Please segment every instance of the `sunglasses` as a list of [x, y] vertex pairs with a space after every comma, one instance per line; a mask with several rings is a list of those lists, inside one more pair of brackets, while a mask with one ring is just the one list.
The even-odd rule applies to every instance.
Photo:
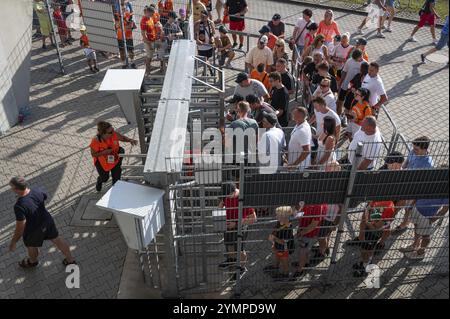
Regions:
[[320, 87], [327, 87], [330, 85], [324, 84], [320, 84]]

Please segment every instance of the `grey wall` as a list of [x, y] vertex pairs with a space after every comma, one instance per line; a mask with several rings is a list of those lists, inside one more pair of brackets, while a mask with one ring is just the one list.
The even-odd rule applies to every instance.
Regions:
[[0, 21], [0, 135], [17, 123], [19, 108], [29, 105], [30, 71], [30, 63], [32, 12], [32, 0], [1, 0]]

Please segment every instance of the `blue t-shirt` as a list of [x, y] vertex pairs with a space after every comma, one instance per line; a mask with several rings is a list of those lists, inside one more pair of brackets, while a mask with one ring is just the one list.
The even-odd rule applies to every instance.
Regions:
[[419, 212], [419, 213], [425, 217], [432, 217], [436, 215], [441, 206], [446, 206], [450, 203], [448, 198], [446, 199], [421, 199], [416, 201], [416, 208]]
[[31, 189], [29, 193], [26, 196], [18, 198], [16, 203], [14, 207], [15, 217], [16, 215], [16, 221], [21, 221], [26, 220], [25, 228], [24, 232], [26, 233], [31, 232], [39, 228], [39, 227], [53, 223], [53, 219], [52, 217], [45, 207], [45, 201], [47, 198], [47, 194], [38, 189]]
[[445, 35], [449, 34], [449, 18], [447, 15], [446, 18], [445, 23], [441, 32], [444, 34], [447, 34]]
[[419, 156], [414, 153], [415, 152], [410, 152], [407, 159], [407, 168], [410, 169], [432, 168], [434, 165], [433, 161], [430, 155]]

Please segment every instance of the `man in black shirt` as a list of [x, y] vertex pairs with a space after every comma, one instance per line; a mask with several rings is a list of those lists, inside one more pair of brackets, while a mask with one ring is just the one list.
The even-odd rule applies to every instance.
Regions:
[[9, 247], [9, 251], [15, 251], [18, 240], [22, 237], [28, 252], [28, 258], [23, 259], [18, 265], [24, 268], [30, 268], [38, 266], [39, 247], [42, 247], [44, 240], [51, 240], [55, 245], [66, 257], [63, 261], [64, 266], [76, 263], [71, 254], [69, 247], [59, 235], [53, 219], [45, 207], [45, 202], [47, 195], [43, 192], [37, 189], [29, 189], [27, 183], [23, 177], [13, 177], [10, 181], [11, 190], [19, 196], [14, 206], [14, 210], [16, 218], [16, 225], [14, 234]]
[[276, 65], [276, 72], [280, 73], [282, 79], [282, 83], [286, 88], [287, 89], [289, 94], [293, 94], [295, 91], [295, 82], [294, 78], [287, 68], [287, 61], [283, 58], [277, 60]]
[[[249, 103], [251, 110], [251, 114], [252, 118], [256, 120], [260, 128], [263, 128], [262, 123], [264, 116], [263, 112], [270, 113], [275, 113], [276, 115], [276, 110], [269, 104], [265, 102], [263, 102], [255, 95], [248, 95], [245, 100]], [[278, 123], [277, 122], [276, 127], [281, 128], [280, 124]]]
[[[229, 27], [230, 31], [236, 31], [243, 32], [245, 29], [245, 19], [239, 17], [244, 17], [248, 10], [248, 6], [246, 0], [227, 0], [225, 6], [227, 10], [230, 17], [230, 23]], [[239, 34], [239, 50], [241, 50], [243, 46], [244, 42], [244, 36]], [[233, 42], [233, 48], [237, 47], [237, 34], [233, 32], [232, 34]]]
[[286, 88], [281, 81], [281, 76], [279, 72], [274, 72], [269, 75], [269, 81], [272, 88], [271, 93], [271, 106], [277, 111], [277, 115], [279, 122], [282, 127], [288, 127], [288, 116], [289, 98], [289, 94]]
[[319, 85], [323, 79], [328, 78], [330, 79], [331, 85], [330, 83], [330, 88], [333, 93], [337, 93], [338, 91], [338, 87], [337, 82], [335, 77], [330, 74], [330, 69], [329, 64], [325, 61], [324, 61], [317, 66], [317, 73], [314, 74], [312, 78], [312, 83], [315, 88]]
[[285, 35], [285, 26], [284, 22], [281, 21], [281, 15], [277, 13], [276, 15], [275, 13], [272, 19], [268, 24], [268, 25], [270, 28], [272, 33], [279, 38], [280, 38], [284, 39]]

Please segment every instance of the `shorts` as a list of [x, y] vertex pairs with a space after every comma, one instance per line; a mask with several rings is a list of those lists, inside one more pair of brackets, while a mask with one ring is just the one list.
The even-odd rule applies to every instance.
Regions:
[[89, 49], [84, 49], [84, 53], [86, 58], [88, 61], [92, 61], [93, 59], [93, 61], [97, 60], [96, 56], [96, 52], [93, 50], [91, 49], [87, 50]]
[[148, 43], [144, 42], [145, 51], [146, 55], [146, 58], [152, 59], [154, 55], [156, 49], [155, 42]]
[[343, 89], [341, 89], [339, 90], [338, 99], [340, 101], [345, 101], [345, 99], [347, 95], [348, 91]]
[[23, 235], [23, 239], [25, 247], [42, 247], [44, 240], [51, 240], [56, 239], [59, 235], [58, 231], [53, 221], [47, 225], [42, 226], [35, 230], [30, 231], [26, 231]]
[[[134, 50], [134, 46], [133, 39], [126, 39], [126, 43], [127, 51], [133, 52]], [[124, 41], [122, 40], [118, 40], [118, 46], [120, 50], [123, 50], [124, 48]]]
[[[233, 246], [235, 251], [239, 250], [238, 249], [237, 245], [238, 235], [237, 229], [232, 229], [234, 230], [229, 230], [225, 231], [224, 236], [224, 242], [225, 246]], [[246, 240], [247, 240], [248, 234], [248, 226], [242, 226], [242, 232], [241, 251], [245, 250], [244, 249], [244, 245]]]
[[241, 20], [243, 21], [230, 21], [229, 29], [232, 31], [244, 31], [245, 27], [245, 20]]
[[298, 54], [300, 57], [303, 53], [304, 49], [304, 45], [300, 45], [296, 44], [297, 52], [298, 50]]
[[414, 207], [412, 210], [411, 215], [411, 221], [415, 226], [415, 232], [417, 235], [424, 236], [431, 236], [433, 232], [433, 228], [431, 224], [430, 219], [424, 216]]
[[395, 0], [387, 0], [386, 2], [386, 6], [390, 7], [394, 7]]
[[212, 57], [214, 52], [214, 51], [213, 47], [212, 49], [206, 50], [202, 50], [200, 51], [199, 49], [198, 54], [199, 56], [208, 58], [208, 59]]
[[318, 238], [325, 238], [329, 236], [331, 234], [335, 227], [336, 226], [334, 222], [324, 219], [323, 219], [321, 223], [319, 233]]
[[302, 237], [298, 239], [298, 244], [301, 249], [306, 249], [310, 251], [314, 245], [317, 241], [317, 237], [310, 238], [308, 237]]
[[427, 24], [431, 26], [434, 26], [436, 21], [435, 15], [432, 13], [423, 13], [420, 17], [420, 22], [419, 20], [418, 27], [420, 28], [424, 26]]
[[446, 44], [448, 48], [449, 46], [449, 34], [445, 34], [442, 32], [441, 31], [441, 35], [439, 40], [435, 47], [438, 50], [440, 50], [443, 49]]
[[370, 251], [374, 250], [379, 240], [382, 236], [383, 231], [377, 230], [376, 231], [372, 230], [366, 229], [364, 233], [365, 233], [364, 242], [362, 242], [360, 247], [364, 250]]

